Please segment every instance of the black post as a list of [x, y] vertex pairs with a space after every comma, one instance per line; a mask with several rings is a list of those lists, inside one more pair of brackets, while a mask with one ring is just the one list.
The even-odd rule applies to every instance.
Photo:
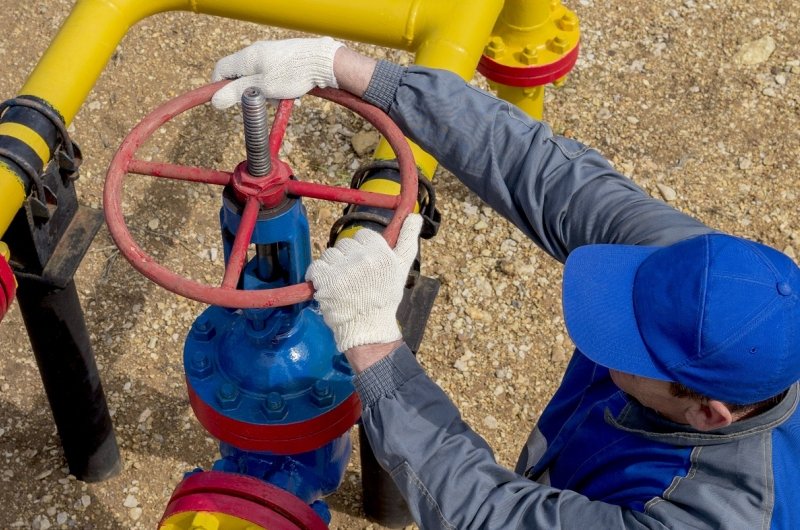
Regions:
[[0, 161], [17, 174], [29, 196], [3, 236], [11, 251], [11, 264], [18, 282], [17, 297], [71, 473], [83, 481], [101, 481], [120, 471], [120, 455], [73, 278], [78, 267], [103, 221], [101, 212], [79, 206], [74, 184], [81, 161], [80, 150], [69, 137], [62, 116], [47, 102], [29, 95], [0, 103], [0, 122], [20, 124], [38, 133], [50, 149], [53, 158], [45, 165], [36, 152], [16, 138], [0, 134]]
[[81, 480], [89, 482], [102, 481], [118, 473], [120, 469], [120, 456], [111, 420], [74, 282], [70, 281], [65, 288], [54, 287], [29, 278], [20, 277], [17, 298], [47, 395], [71, 474]]

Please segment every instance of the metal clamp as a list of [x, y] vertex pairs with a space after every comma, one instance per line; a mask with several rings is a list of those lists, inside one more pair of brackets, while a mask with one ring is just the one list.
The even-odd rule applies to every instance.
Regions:
[[[419, 236], [425, 239], [430, 239], [437, 234], [441, 220], [441, 216], [436, 206], [435, 188], [427, 178], [418, 178], [418, 196], [417, 200], [423, 220], [423, 225]], [[351, 204], [344, 210], [344, 214], [337, 220], [331, 228], [328, 244], [329, 247], [334, 245], [342, 230], [352, 224], [360, 222], [371, 222], [385, 227], [390, 219], [376, 212], [363, 212], [353, 211], [356, 206]], [[394, 160], [374, 160], [356, 169], [350, 183], [350, 188], [359, 189], [369, 177], [377, 171], [388, 170], [399, 171], [398, 161]]]
[[[79, 177], [79, 168], [82, 162], [82, 154], [78, 145], [71, 140], [63, 119], [54, 109], [43, 102], [26, 96], [20, 96], [0, 103], [0, 119], [7, 109], [17, 106], [29, 108], [34, 110], [49, 120], [56, 130], [61, 143], [56, 147], [53, 158], [58, 165], [61, 176], [65, 181], [76, 181]], [[11, 156], [4, 150], [0, 155], [8, 157], [22, 168], [35, 184], [40, 178], [30, 165], [24, 162], [20, 163], [19, 156]], [[37, 184], [37, 192], [41, 190]]]

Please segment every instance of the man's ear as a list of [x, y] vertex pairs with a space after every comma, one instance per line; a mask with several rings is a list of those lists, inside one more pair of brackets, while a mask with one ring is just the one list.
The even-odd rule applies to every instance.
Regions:
[[695, 429], [699, 431], [709, 431], [725, 427], [731, 424], [733, 420], [731, 412], [723, 402], [716, 400], [705, 400], [703, 401], [696, 401], [684, 412], [687, 422]]

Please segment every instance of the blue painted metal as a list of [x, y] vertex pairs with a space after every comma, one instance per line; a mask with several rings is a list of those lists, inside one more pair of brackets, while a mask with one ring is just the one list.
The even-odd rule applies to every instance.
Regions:
[[186, 339], [184, 357], [188, 383], [202, 400], [220, 414], [238, 421], [256, 424], [285, 424], [307, 421], [342, 404], [353, 392], [352, 373], [345, 363], [335, 362], [340, 355], [335, 346], [331, 331], [324, 323], [318, 310], [312, 305], [294, 313], [291, 308], [272, 310], [265, 320], [255, 319], [250, 311], [231, 311], [215, 306], [209, 307], [198, 317]]
[[[204, 310], [194, 323], [186, 339], [184, 355], [187, 383], [203, 402], [227, 418], [256, 425], [280, 425], [308, 421], [342, 404], [353, 392], [351, 369], [336, 348], [332, 333], [325, 324], [315, 302], [306, 302], [295, 306], [239, 311], [213, 306]], [[351, 450], [349, 430], [316, 450], [290, 455], [246, 451], [223, 442], [219, 443], [222, 458], [213, 465], [213, 469], [250, 475], [282, 488], [306, 502], [327, 522], [331, 519], [327, 505], [320, 499], [336, 490], [344, 475]], [[258, 250], [245, 267], [240, 284], [247, 289], [277, 287], [301, 282], [311, 261], [310, 240], [306, 212], [300, 200], [289, 200], [277, 208], [260, 212], [252, 238]], [[241, 209], [230, 193], [226, 191], [220, 216], [226, 263], [241, 219]]]
[[[305, 208], [299, 199], [291, 199], [273, 209], [262, 209], [250, 242], [259, 245], [275, 245], [278, 263], [270, 263], [267, 259], [258, 256], [249, 262], [243, 274], [244, 289], [274, 288], [304, 282], [305, 272], [311, 261], [309, 227]], [[228, 262], [233, 242], [241, 220], [242, 208], [229, 192], [225, 193], [220, 216], [225, 262]]]
[[330, 513], [326, 504], [320, 499], [336, 490], [340, 484], [345, 472], [351, 451], [351, 440], [348, 432], [317, 450], [295, 455], [275, 455], [267, 453], [259, 453], [239, 450], [225, 443], [220, 444], [221, 458], [214, 463], [213, 470], [240, 473], [255, 477], [277, 486], [291, 493], [311, 506], [326, 523], [330, 522]]

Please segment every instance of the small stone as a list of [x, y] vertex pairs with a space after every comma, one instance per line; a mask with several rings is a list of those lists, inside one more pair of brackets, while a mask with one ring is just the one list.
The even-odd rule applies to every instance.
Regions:
[[143, 511], [141, 507], [134, 507], [129, 510], [129, 516], [133, 521], [137, 521], [141, 516], [143, 512]]
[[469, 361], [474, 357], [474, 353], [470, 350], [465, 348], [465, 352], [459, 359], [455, 361], [453, 366], [459, 371], [463, 373], [468, 371]]
[[776, 48], [775, 40], [768, 35], [757, 40], [743, 44], [735, 55], [733, 59], [735, 63], [745, 65], [753, 65], [762, 63], [769, 59]]
[[52, 525], [49, 520], [46, 516], [38, 516], [33, 519], [32, 526], [34, 530], [47, 530], [52, 527]]
[[128, 494], [123, 503], [123, 505], [127, 508], [133, 508], [138, 506], [138, 501], [135, 496]]
[[358, 156], [364, 156], [370, 154], [377, 146], [380, 138], [378, 133], [374, 131], [362, 131], [353, 135], [351, 139], [351, 145]]
[[88, 109], [93, 111], [95, 110], [99, 110], [102, 106], [102, 104], [98, 101], [93, 101], [88, 104]]
[[51, 469], [52, 470], [47, 470], [40, 473], [34, 477], [34, 480], [40, 480], [45, 478], [51, 475], [53, 470]]
[[80, 502], [83, 507], [88, 507], [91, 503], [91, 497], [88, 495], [84, 495], [80, 498]]
[[213, 247], [209, 249], [209, 257], [212, 262], [216, 262], [218, 258], [218, 251], [216, 247]]
[[752, 167], [752, 162], [749, 158], [745, 157], [741, 157], [739, 160], [739, 169], [742, 170], [746, 170]]
[[602, 107], [597, 113], [597, 118], [601, 120], [605, 120], [611, 118], [612, 116], [612, 112], [606, 107]]
[[634, 116], [629, 116], [626, 118], [629, 123], [634, 124], [634, 125], [639, 123], [639, 119]]
[[160, 224], [160, 223], [159, 219], [156, 218], [152, 219], [148, 222], [148, 228], [151, 230], [157, 230]]
[[777, 85], [782, 86], [786, 85], [787, 80], [785, 75], [783, 74], [777, 74], [775, 77], [775, 81]]
[[767, 87], [762, 90], [762, 94], [765, 96], [770, 97], [774, 97], [778, 94], [777, 93], [774, 88], [771, 87]]
[[494, 430], [498, 428], [499, 427], [499, 423], [497, 419], [493, 416], [489, 415], [484, 418], [483, 423], [487, 428]]
[[147, 408], [139, 415], [138, 422], [141, 423], [145, 422], [151, 415], [152, 413], [151, 409]]
[[677, 197], [676, 191], [672, 188], [659, 182], [656, 186], [659, 192], [665, 201], [669, 202], [674, 201]]
[[64, 512], [59, 512], [56, 517], [56, 521], [58, 525], [60, 525], [65, 524], [68, 518], [68, 515]]
[[556, 343], [551, 350], [551, 361], [556, 362], [562, 362], [567, 360], [567, 352], [566, 348], [562, 345]]
[[792, 246], [788, 246], [784, 248], [783, 253], [787, 255], [789, 257], [793, 259], [796, 259], [796, 253], [793, 247]]
[[477, 231], [481, 231], [484, 230], [488, 228], [488, 224], [485, 220], [481, 220], [479, 221], [473, 225], [473, 230]]

